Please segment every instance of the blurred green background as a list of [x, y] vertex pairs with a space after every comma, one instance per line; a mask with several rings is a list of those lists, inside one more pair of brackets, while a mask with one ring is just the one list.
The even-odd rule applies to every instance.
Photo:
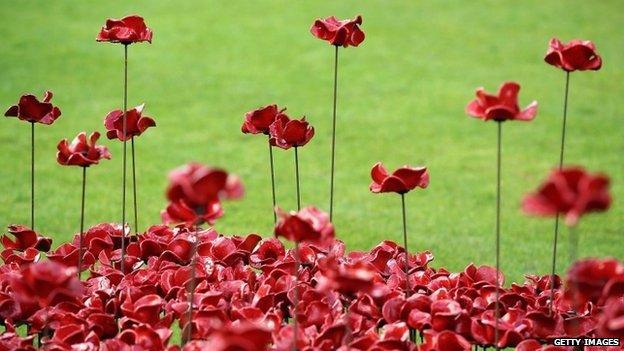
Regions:
[[[558, 160], [564, 73], [542, 62], [550, 37], [593, 39], [605, 63], [601, 71], [573, 73], [571, 82], [566, 163], [583, 165], [593, 171], [604, 171], [612, 177], [614, 204], [609, 213], [586, 216], [578, 227], [581, 255], [623, 257], [624, 179], [623, 85], [624, 3], [617, 1], [529, 1], [348, 1], [157, 1], [125, 2], [30, 1], [4, 2], [0, 33], [0, 101], [3, 108], [14, 104], [22, 93], [31, 92], [39, 96], [48, 88], [64, 114], [52, 127], [37, 125], [37, 230], [55, 239], [55, 247], [79, 229], [81, 169], [60, 167], [54, 159], [58, 140], [73, 137], [80, 131], [103, 130], [103, 116], [122, 105], [122, 46], [96, 43], [94, 38], [106, 18], [135, 13], [143, 15], [154, 32], [153, 44], [131, 45], [129, 52], [129, 106], [146, 103], [146, 114], [155, 118], [158, 126], [137, 139], [140, 227], [159, 222], [168, 170], [192, 160], [223, 167], [241, 176], [248, 191], [243, 201], [226, 204], [226, 214], [215, 227], [227, 234], [273, 233], [267, 151], [264, 137], [244, 135], [239, 131], [245, 111], [273, 102], [286, 107], [293, 117], [305, 115], [316, 128], [316, 137], [300, 152], [303, 202], [328, 209], [333, 47], [311, 36], [308, 29], [314, 19], [334, 14], [342, 18], [362, 14], [366, 40], [359, 48], [340, 49], [335, 220], [338, 235], [350, 249], [368, 249], [383, 239], [401, 240], [400, 198], [395, 195], [374, 195], [368, 192], [370, 166], [381, 159], [390, 169], [405, 163], [430, 167], [431, 187], [410, 193], [407, 198], [410, 250], [431, 249], [436, 256], [435, 265], [461, 271], [467, 263], [493, 264], [494, 252], [495, 167], [496, 125], [467, 117], [463, 110], [479, 85], [494, 92], [505, 79], [521, 82], [521, 105], [539, 100], [539, 114], [534, 122], [504, 124], [502, 236], [502, 268], [509, 279], [522, 279], [522, 274], [549, 272], [553, 220], [525, 217], [518, 207], [523, 194], [537, 187]], [[2, 119], [0, 130], [1, 173], [0, 224], [29, 223], [29, 125], [14, 119]], [[88, 170], [86, 224], [120, 220], [121, 143], [104, 140], [114, 158]], [[293, 151], [276, 150], [278, 204], [287, 210], [295, 207]], [[563, 228], [559, 272], [566, 268], [568, 231]], [[127, 216], [132, 218], [130, 195]]]

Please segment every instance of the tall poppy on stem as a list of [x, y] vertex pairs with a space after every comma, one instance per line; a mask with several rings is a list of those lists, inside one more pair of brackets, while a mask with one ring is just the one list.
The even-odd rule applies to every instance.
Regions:
[[81, 132], [69, 144], [67, 139], [63, 139], [57, 146], [57, 161], [60, 165], [69, 166], [77, 166], [82, 167], [82, 185], [81, 208], [78, 259], [78, 278], [80, 278], [80, 274], [83, 269], [82, 265], [83, 257], [84, 215], [84, 211], [86, 188], [86, 169], [92, 165], [98, 164], [101, 159], [110, 159], [111, 155], [106, 147], [101, 145], [95, 144], [101, 135], [97, 132], [93, 132], [87, 140], [86, 132]]
[[31, 228], [35, 229], [35, 123], [39, 123], [47, 125], [52, 124], [62, 114], [58, 107], [52, 105], [51, 100], [53, 96], [52, 91], [46, 91], [41, 102], [34, 95], [28, 94], [21, 96], [17, 104], [10, 107], [5, 113], [5, 117], [16, 117], [31, 124]]
[[[108, 139], [117, 139], [121, 141], [125, 141], [129, 138], [131, 142], [132, 167], [134, 210], [134, 224], [135, 234], [138, 233], [138, 216], [137, 197], [135, 149], [134, 142], [135, 137], [139, 136], [149, 128], [157, 125], [151, 117], [142, 116], [145, 105], [144, 103], [129, 110], [125, 113], [121, 110], [115, 110], [108, 113], [104, 120], [104, 124], [107, 131], [107, 135]], [[124, 119], [126, 124], [126, 131], [124, 134]]]
[[[122, 219], [121, 223], [124, 228], [123, 235], [125, 235], [126, 215], [125, 201], [126, 197], [126, 172], [127, 164], [126, 159], [127, 124], [127, 103], [128, 71], [128, 46], [133, 43], [146, 42], [151, 43], [153, 32], [147, 27], [143, 18], [136, 15], [131, 15], [120, 19], [107, 19], [105, 24], [101, 29], [95, 41], [101, 42], [118, 43], [123, 44], [124, 50], [124, 77], [123, 100], [122, 129], [121, 139], [123, 139], [122, 174]], [[121, 270], [124, 271], [125, 253], [126, 249], [125, 240], [122, 240], [121, 257]], [[134, 143], [132, 142], [133, 153], [134, 155]], [[136, 210], [136, 195], [134, 201]]]
[[196, 261], [198, 241], [198, 232], [202, 223], [214, 224], [215, 220], [223, 215], [221, 199], [237, 199], [242, 197], [244, 193], [243, 185], [238, 177], [220, 169], [208, 167], [197, 163], [191, 163], [172, 170], [169, 175], [169, 185], [166, 191], [166, 196], [169, 201], [168, 207], [160, 213], [165, 224], [182, 223], [194, 229], [194, 236], [192, 240], [192, 253], [190, 262], [191, 268], [191, 282], [188, 299], [189, 304], [186, 334], [182, 339], [183, 344], [191, 340], [192, 334], [193, 317], [192, 313], [196, 283]]
[[504, 82], [500, 88], [497, 95], [487, 94], [483, 88], [476, 89], [476, 99], [470, 102], [466, 108], [466, 113], [473, 117], [488, 121], [492, 120], [497, 122], [497, 160], [496, 165], [497, 169], [496, 192], [496, 224], [495, 228], [496, 238], [496, 252], [495, 257], [497, 273], [496, 278], [495, 331], [495, 341], [496, 349], [498, 350], [499, 333], [498, 328], [500, 316], [500, 308], [499, 304], [500, 290], [500, 282], [499, 278], [500, 266], [500, 219], [501, 197], [501, 181], [502, 123], [507, 120], [530, 121], [534, 118], [537, 112], [537, 102], [534, 101], [524, 109], [520, 108], [518, 102], [518, 95], [520, 88], [520, 84], [513, 82]]
[[315, 20], [309, 31], [316, 37], [327, 42], [335, 47], [334, 56], [334, 70], [332, 124], [331, 163], [330, 186], [330, 206], [329, 208], [330, 220], [333, 219], [334, 180], [335, 168], [335, 140], [337, 101], [338, 71], [338, 50], [340, 46], [345, 48], [350, 46], [357, 47], [365, 38], [364, 32], [359, 27], [362, 23], [362, 17], [358, 15], [355, 19], [338, 20], [335, 16]]
[[583, 215], [592, 212], [602, 212], [608, 210], [612, 200], [609, 191], [610, 178], [601, 173], [591, 174], [581, 167], [572, 166], [559, 168], [552, 171], [547, 178], [536, 191], [525, 196], [522, 203], [522, 207], [525, 213], [532, 215], [555, 217], [564, 215], [565, 223], [570, 229], [570, 263], [574, 262], [577, 257], [578, 235], [573, 229]]
[[[267, 142], [269, 150], [270, 172], [272, 192], [272, 202], [273, 206], [272, 209], [275, 209], [276, 205], [275, 176], [274, 170], [273, 147], [270, 142], [270, 132], [269, 127], [279, 115], [283, 114], [286, 108], [279, 110], [276, 104], [273, 104], [245, 113], [245, 119], [241, 128], [241, 131], [246, 134], [259, 134], [261, 133], [268, 136]], [[273, 210], [274, 225], [277, 221], [277, 213]]]
[[[575, 71], [598, 70], [602, 67], [602, 60], [595, 50], [595, 46], [591, 41], [573, 40], [566, 44], [564, 44], [556, 38], [552, 38], [549, 44], [549, 47], [544, 59], [547, 63], [563, 70], [565, 74], [564, 100], [559, 161], [559, 169], [561, 170], [563, 166], [565, 145], [569, 87], [570, 73]], [[555, 215], [555, 220], [553, 240], [553, 248], [551, 274], [551, 291], [554, 290], [558, 236], [559, 224], [559, 215]], [[551, 296], [550, 305], [552, 311], [554, 296]]]
[[370, 191], [374, 193], [396, 193], [401, 196], [403, 233], [405, 256], [404, 268], [405, 272], [405, 294], [407, 299], [411, 295], [409, 257], [409, 251], [407, 239], [406, 211], [405, 200], [405, 194], [418, 187], [424, 189], [429, 185], [429, 174], [426, 167], [413, 167], [406, 165], [396, 170], [390, 175], [381, 162], [377, 162], [371, 169], [371, 175], [372, 181], [369, 187]]
[[295, 119], [291, 119], [283, 113], [280, 113], [269, 127], [270, 144], [286, 150], [293, 147], [295, 152], [294, 153], [296, 180], [297, 204], [297, 209], [300, 211], [301, 207], [300, 182], [298, 148], [307, 144], [314, 135], [314, 128], [306, 121], [304, 116], [300, 120]]
[[295, 243], [295, 247], [293, 253], [295, 260], [295, 289], [293, 305], [293, 350], [297, 350], [298, 330], [297, 314], [299, 306], [299, 273], [300, 265], [299, 244], [303, 242], [318, 243], [327, 242], [328, 239], [332, 239], [335, 235], [334, 228], [326, 213], [314, 207], [307, 207], [297, 211], [293, 211], [286, 213], [276, 208], [279, 218], [274, 231], [276, 237], [282, 237]]

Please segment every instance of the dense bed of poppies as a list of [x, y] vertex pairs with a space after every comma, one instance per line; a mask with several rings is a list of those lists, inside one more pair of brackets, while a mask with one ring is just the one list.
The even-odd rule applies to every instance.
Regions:
[[[4, 264], [0, 269], [0, 312], [7, 331], [0, 336], [0, 350], [33, 349], [39, 342], [45, 350], [175, 350], [181, 347], [170, 343], [174, 324], [184, 331], [191, 327], [193, 340], [184, 345], [184, 350], [292, 350], [293, 318], [298, 320], [298, 350], [335, 350], [341, 348], [355, 350], [470, 350], [473, 345], [494, 346], [495, 268], [469, 264], [461, 273], [432, 267], [433, 254], [426, 252], [409, 255], [411, 295], [405, 292], [404, 250], [393, 242], [385, 241], [366, 252], [345, 252], [344, 244], [333, 237], [334, 232], [324, 213], [314, 209], [305, 209], [301, 218], [298, 213], [283, 214], [275, 232], [282, 236], [294, 227], [307, 229], [297, 253], [302, 265], [295, 271], [295, 253], [276, 238], [263, 239], [259, 235], [224, 236], [211, 229], [156, 225], [128, 241], [124, 272], [120, 271], [121, 226], [103, 223], [88, 229], [84, 235], [83, 281], [76, 277], [79, 236], [51, 251], [51, 240], [23, 226], [11, 226], [2, 238]], [[515, 347], [519, 350], [566, 350], [540, 346], [553, 336], [587, 336], [624, 337], [624, 264], [613, 259], [589, 259], [575, 263], [568, 272], [565, 284], [556, 281], [554, 310], [549, 310], [550, 276], [527, 276], [526, 282], [501, 289], [500, 347]], [[188, 293], [192, 278], [191, 263], [195, 261], [196, 281], [192, 327], [187, 323]], [[296, 318], [293, 311], [296, 287], [299, 298]], [[13, 330], [27, 324], [27, 336]], [[193, 243], [198, 240], [196, 260], [192, 261]]]

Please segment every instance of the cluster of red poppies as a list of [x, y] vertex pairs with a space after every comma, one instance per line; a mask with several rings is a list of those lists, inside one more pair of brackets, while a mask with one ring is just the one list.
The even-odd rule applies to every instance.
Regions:
[[[210, 224], [223, 215], [222, 200], [240, 198], [245, 191], [239, 178], [223, 170], [192, 163], [171, 171], [166, 195], [169, 205], [161, 212], [163, 223], [131, 236], [125, 221], [125, 153], [124, 149], [122, 224], [102, 223], [76, 234], [71, 241], [52, 249], [52, 240], [23, 225], [12, 225], [2, 239], [0, 278], [0, 321], [5, 328], [0, 338], [0, 350], [111, 350], [318, 351], [345, 350], [468, 351], [474, 347], [515, 348], [521, 351], [571, 350], [567, 347], [545, 346], [554, 337], [603, 337], [624, 339], [624, 264], [614, 259], [589, 259], [575, 262], [563, 283], [557, 275], [527, 276], [524, 283], [504, 287], [504, 276], [496, 267], [468, 265], [461, 273], [428, 266], [434, 257], [429, 251], [412, 254], [407, 249], [404, 194], [416, 188], [426, 188], [430, 182], [427, 168], [403, 166], [389, 173], [380, 162], [372, 166], [370, 190], [375, 193], [400, 193], [403, 203], [404, 245], [385, 240], [367, 252], [346, 252], [344, 243], [336, 239], [330, 215], [312, 206], [290, 212], [276, 211], [275, 238], [262, 239], [259, 235], [225, 236], [199, 225]], [[567, 225], [573, 225], [586, 213], [606, 210], [611, 203], [607, 176], [590, 174], [578, 167], [558, 168], [536, 192], [525, 197], [523, 209], [530, 214], [553, 216], [565, 215]], [[272, 146], [295, 149], [297, 200], [300, 206], [297, 148], [309, 143], [315, 132], [305, 119], [292, 119], [274, 104], [246, 113], [242, 132], [267, 135], [272, 166]], [[518, 106], [519, 83], [506, 82], [495, 96], [478, 89], [476, 99], [465, 108], [470, 115], [487, 121], [532, 120], [538, 109], [535, 101], [523, 110]], [[106, 147], [95, 144], [101, 134], [82, 132], [70, 143], [65, 139], [58, 144], [58, 163], [83, 167], [83, 209], [86, 168], [111, 155]], [[591, 42], [573, 41], [565, 45], [554, 39], [544, 60], [566, 71], [599, 69], [602, 63]], [[364, 39], [361, 16], [343, 21], [330, 17], [313, 22], [310, 33], [336, 47], [336, 61], [339, 47], [358, 46]], [[142, 115], [144, 104], [128, 110], [112, 110], [104, 120], [108, 138], [131, 142], [155, 123], [153, 119]], [[139, 16], [128, 16], [120, 20], [108, 20], [96, 40], [123, 44], [127, 61], [127, 45], [152, 40], [153, 33]], [[52, 124], [61, 114], [59, 108], [51, 105], [52, 93], [46, 92], [42, 101], [25, 94], [5, 115], [33, 123], [33, 151], [34, 147], [34, 123]], [[181, 336], [181, 346], [170, 342], [177, 326]], [[34, 177], [31, 214], [34, 224]], [[295, 243], [287, 248], [278, 237]]]
[[[557, 350], [540, 345], [554, 336], [579, 336], [624, 337], [624, 264], [613, 259], [579, 261], [570, 269], [564, 288], [557, 278], [554, 309], [549, 308], [550, 276], [528, 276], [524, 283], [501, 289], [502, 317], [496, 332], [494, 318], [496, 270], [491, 267], [470, 265], [458, 273], [429, 267], [434, 255], [426, 251], [409, 256], [411, 294], [406, 294], [403, 267], [405, 251], [394, 242], [384, 241], [367, 252], [345, 252], [344, 244], [333, 237], [334, 231], [325, 214], [315, 209], [305, 209], [297, 213], [283, 214], [275, 233], [300, 241], [298, 252], [287, 248], [276, 238], [263, 239], [254, 233], [245, 237], [220, 235], [212, 229], [202, 230], [186, 226], [170, 227], [159, 224], [128, 240], [125, 271], [120, 270], [119, 260], [122, 237], [121, 226], [104, 223], [88, 229], [84, 235], [85, 255], [81, 269], [88, 271], [88, 279], [80, 282], [76, 276], [78, 236], [50, 252], [51, 240], [23, 226], [9, 226], [10, 236], [2, 237], [4, 265], [0, 269], [0, 314], [7, 330], [0, 338], [0, 350], [33, 349], [38, 339], [46, 350], [145, 350], [180, 349], [175, 345], [169, 346], [173, 322], [193, 336], [183, 350], [250, 350], [292, 350], [293, 318], [298, 320], [297, 348], [301, 350], [334, 350], [342, 348], [356, 350], [471, 350], [472, 345], [493, 346], [495, 332], [500, 333], [499, 348], [518, 346], [518, 350]], [[198, 241], [195, 268], [196, 286], [192, 324], [188, 323], [188, 288], [192, 283], [191, 267], [193, 246]], [[13, 327], [26, 324], [29, 335], [19, 336]], [[300, 259], [302, 269], [295, 271], [295, 255]], [[295, 310], [295, 287], [299, 296]]]

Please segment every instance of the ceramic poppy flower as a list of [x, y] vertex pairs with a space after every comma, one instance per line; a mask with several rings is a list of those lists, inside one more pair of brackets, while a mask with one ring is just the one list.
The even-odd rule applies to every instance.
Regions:
[[80, 132], [73, 140], [70, 145], [66, 139], [62, 139], [57, 146], [57, 162], [62, 165], [73, 166], [88, 167], [95, 164], [98, 164], [101, 159], [110, 159], [111, 156], [106, 146], [99, 145], [95, 145], [100, 136], [100, 132], [93, 132], [87, 140], [86, 132]]
[[613, 280], [624, 278], [624, 265], [614, 259], [609, 258], [605, 259], [588, 259], [575, 262], [567, 273], [566, 285], [566, 289], [565, 293], [567, 298], [573, 301], [576, 306], [580, 307], [586, 303], [591, 301], [594, 305], [598, 303], [608, 283]]
[[76, 270], [72, 266], [71, 268], [49, 260], [41, 261], [24, 267], [21, 271], [21, 276], [14, 276], [10, 283], [16, 298], [21, 305], [30, 305], [42, 308], [55, 305], [64, 302], [77, 302], [82, 295], [83, 291], [80, 281], [76, 278]]
[[534, 118], [537, 112], [537, 102], [535, 101], [528, 105], [525, 109], [521, 110], [518, 103], [518, 94], [520, 90], [520, 84], [513, 82], [505, 82], [500, 88], [497, 95], [488, 94], [482, 87], [478, 88], [476, 92], [477, 98], [469, 103], [466, 108], [466, 113], [473, 117], [481, 119], [485, 121], [492, 120], [500, 122], [510, 120], [530, 121]]
[[105, 42], [120, 43], [126, 45], [146, 41], [151, 43], [153, 33], [146, 25], [144, 20], [141, 16], [135, 15], [131, 15], [120, 19], [107, 19], [105, 24], [101, 29], [96, 39], [99, 42]]
[[581, 167], [564, 167], [566, 168], [553, 170], [547, 179], [536, 192], [528, 194], [522, 202], [522, 207], [525, 213], [533, 215], [546, 216], [555, 216], [559, 213], [564, 214], [567, 226], [572, 226], [576, 225], [580, 217], [591, 212], [600, 212], [608, 210], [612, 201], [609, 191], [609, 178], [602, 174], [591, 174]]
[[544, 59], [547, 63], [568, 72], [590, 70], [599, 70], [602, 65], [602, 60], [596, 51], [594, 42], [575, 39], [566, 44], [562, 43], [558, 38], [552, 38], [549, 44], [549, 47]]
[[277, 116], [282, 114], [286, 109], [279, 110], [276, 104], [273, 104], [245, 113], [245, 119], [241, 128], [241, 131], [246, 134], [257, 134], [262, 133], [268, 135], [270, 125], [276, 120]]
[[207, 167], [197, 163], [191, 163], [173, 170], [169, 175], [170, 184], [166, 192], [167, 198], [170, 202], [166, 209], [161, 212], [161, 217], [165, 223], [201, 223], [205, 222], [212, 223], [224, 214], [220, 201], [224, 199], [236, 199], [242, 197], [244, 191], [242, 183], [238, 177], [220, 169]]
[[286, 213], [278, 211], [279, 219], [275, 227], [275, 237], [283, 237], [288, 240], [296, 242], [318, 242], [334, 237], [334, 228], [332, 224], [329, 220], [328, 214], [314, 207], [306, 207], [297, 212], [293, 211]]
[[104, 124], [107, 131], [107, 135], [108, 139], [130, 140], [133, 137], [141, 135], [147, 128], [156, 126], [155, 122], [152, 118], [142, 115], [145, 104], [142, 104], [126, 112], [126, 136], [124, 139], [123, 130], [123, 120], [124, 114], [122, 110], [116, 110], [112, 111], [105, 117]]
[[13, 105], [5, 112], [5, 116], [10, 117], [16, 117], [22, 120], [33, 123], [40, 123], [50, 125], [61, 116], [61, 110], [57, 107], [52, 105], [51, 100], [54, 94], [50, 91], [46, 91], [42, 101], [40, 101], [33, 95], [29, 94], [21, 96], [17, 105]]
[[365, 34], [359, 27], [362, 23], [362, 17], [358, 15], [355, 19], [338, 20], [335, 16], [331, 16], [324, 19], [319, 19], [315, 20], [309, 31], [317, 38], [328, 41], [331, 45], [347, 47], [352, 46], [357, 47], [365, 38]]
[[624, 296], [619, 298], [614, 298], [610, 300], [605, 304], [604, 313], [598, 323], [597, 334], [601, 337], [619, 338], [624, 340]]
[[41, 236], [31, 229], [22, 225], [8, 225], [8, 233], [15, 237], [15, 241], [12, 241], [7, 235], [3, 235], [1, 241], [4, 248], [18, 250], [22, 251], [28, 248], [34, 248], [37, 250], [45, 252], [49, 251], [52, 243], [52, 238]]
[[426, 167], [412, 167], [406, 165], [396, 170], [391, 174], [389, 174], [381, 162], [377, 162], [371, 169], [371, 173], [372, 181], [369, 187], [373, 193], [378, 193], [393, 192], [403, 194], [408, 192], [417, 187], [426, 188], [429, 183], [429, 174]]
[[278, 114], [274, 122], [270, 126], [269, 130], [270, 140], [270, 144], [273, 146], [277, 146], [283, 149], [288, 149], [291, 147], [298, 147], [303, 146], [309, 142], [314, 135], [314, 128], [306, 121], [304, 117], [300, 119], [290, 119], [286, 114]]
[[209, 167], [196, 163], [189, 163], [171, 171], [169, 175], [169, 185], [166, 191], [166, 196], [170, 201], [185, 200], [189, 205], [193, 206], [205, 204], [216, 198], [219, 199], [236, 199], [241, 197], [244, 193], [243, 186], [238, 177], [229, 173], [222, 169]]

